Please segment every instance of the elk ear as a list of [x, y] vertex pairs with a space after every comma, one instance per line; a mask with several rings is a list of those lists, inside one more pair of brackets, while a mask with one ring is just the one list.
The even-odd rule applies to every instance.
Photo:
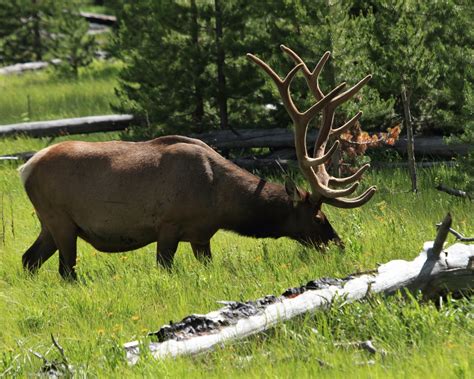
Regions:
[[292, 180], [288, 179], [285, 182], [285, 189], [288, 195], [289, 195], [293, 202], [293, 206], [296, 207], [297, 203], [305, 201], [307, 195], [303, 192], [305, 191], [300, 190]]

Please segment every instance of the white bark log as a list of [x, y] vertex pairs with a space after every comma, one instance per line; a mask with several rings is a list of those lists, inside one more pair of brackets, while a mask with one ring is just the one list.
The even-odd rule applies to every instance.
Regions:
[[[474, 245], [469, 245], [457, 243], [444, 250], [438, 255], [432, 251], [433, 242], [426, 242], [420, 255], [412, 261], [395, 260], [381, 266], [375, 271], [369, 274], [353, 275], [343, 280], [340, 285], [328, 285], [325, 289], [315, 290], [308, 290], [295, 297], [279, 296], [274, 303], [264, 307], [257, 314], [239, 319], [234, 324], [218, 328], [207, 333], [196, 333], [190, 337], [186, 335], [177, 339], [169, 339], [163, 342], [150, 343], [148, 347], [152, 355], [158, 359], [175, 356], [201, 353], [227, 341], [244, 338], [270, 328], [279, 322], [287, 320], [299, 315], [325, 308], [336, 298], [344, 298], [347, 303], [362, 299], [371, 293], [381, 293], [389, 295], [401, 289], [406, 289], [410, 291], [422, 291], [427, 297], [444, 289], [455, 291], [470, 289], [474, 288]], [[128, 360], [132, 365], [138, 361], [141, 347], [137, 340], [124, 345]], [[231, 309], [227, 306], [219, 310], [209, 313], [203, 317], [216, 323], [221, 323], [225, 318], [224, 311]]]
[[34, 71], [43, 69], [47, 67], [52, 64], [55, 65], [59, 64], [62, 61], [59, 59], [54, 59], [48, 62], [44, 61], [34, 62], [18, 63], [13, 65], [1, 67], [0, 70], [0, 75], [5, 75], [18, 74], [22, 73], [26, 71]]
[[116, 24], [117, 20], [116, 16], [111, 15], [101, 14], [89, 12], [80, 12], [80, 16], [81, 16], [87, 20], [88, 22], [103, 25], [111, 26], [115, 24]]

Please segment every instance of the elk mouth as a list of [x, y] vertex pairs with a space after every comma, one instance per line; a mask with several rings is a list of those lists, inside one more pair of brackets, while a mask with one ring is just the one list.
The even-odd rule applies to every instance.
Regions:
[[324, 240], [319, 237], [318, 239], [314, 239], [306, 237], [297, 238], [296, 240], [304, 246], [306, 247], [313, 248], [320, 251], [326, 250], [331, 243], [338, 247], [339, 249], [343, 250], [345, 249], [345, 245], [342, 239], [336, 234], [333, 236]]

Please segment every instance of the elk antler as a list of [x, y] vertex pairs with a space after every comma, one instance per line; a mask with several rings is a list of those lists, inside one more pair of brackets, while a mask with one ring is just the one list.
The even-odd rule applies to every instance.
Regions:
[[[346, 91], [341, 92], [346, 83], [342, 83], [326, 95], [321, 91], [318, 80], [321, 70], [331, 54], [327, 51], [319, 61], [314, 70], [310, 71], [301, 58], [293, 51], [281, 44], [281, 49], [295, 61], [296, 65], [283, 80], [264, 62], [252, 54], [246, 56], [261, 67], [273, 80], [277, 86], [284, 105], [294, 124], [296, 154], [301, 171], [311, 187], [311, 200], [315, 203], [324, 203], [343, 208], [353, 208], [363, 205], [372, 197], [376, 190], [375, 186], [370, 187], [360, 196], [353, 198], [343, 197], [353, 193], [359, 185], [358, 180], [370, 166], [369, 164], [364, 165], [354, 174], [345, 178], [337, 178], [329, 175], [326, 170], [325, 163], [334, 153], [340, 144], [337, 140], [326, 152], [326, 145], [330, 136], [333, 137], [339, 135], [352, 126], [362, 115], [361, 111], [339, 128], [333, 129], [334, 112], [337, 106], [351, 98], [364, 85], [370, 80], [371, 75], [367, 76], [354, 86]], [[299, 112], [292, 100], [289, 88], [294, 77], [301, 68], [308, 87], [318, 102], [303, 113]], [[308, 156], [306, 144], [306, 136], [308, 123], [322, 110], [322, 119], [318, 137], [315, 145], [313, 157]], [[340, 186], [351, 184], [348, 188], [336, 190], [329, 187], [331, 185]]]

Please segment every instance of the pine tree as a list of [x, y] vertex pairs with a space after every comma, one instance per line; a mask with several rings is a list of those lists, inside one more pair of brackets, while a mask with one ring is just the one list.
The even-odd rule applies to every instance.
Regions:
[[430, 2], [422, 2], [411, 0], [399, 0], [394, 2], [374, 1], [364, 9], [365, 17], [372, 26], [371, 37], [368, 41], [369, 58], [374, 64], [374, 72], [378, 80], [373, 83], [382, 97], [387, 99], [395, 95], [396, 100], [395, 109], [398, 115], [404, 114], [401, 98], [401, 87], [406, 88], [410, 98], [410, 107], [418, 130], [425, 133], [441, 132], [446, 135], [454, 131], [459, 132], [464, 119], [463, 112], [465, 101], [464, 84], [474, 79], [468, 69], [471, 65], [473, 40], [472, 22], [465, 8], [456, 5], [454, 1]]
[[49, 0], [0, 0], [0, 61], [4, 64], [8, 64], [42, 60], [52, 58], [49, 54], [51, 33], [50, 24], [50, 20], [59, 14], [57, 1]]
[[64, 1], [62, 9], [62, 16], [54, 21], [54, 44], [52, 50], [55, 57], [60, 59], [61, 63], [57, 67], [61, 73], [77, 77], [79, 72], [79, 68], [87, 66], [92, 62], [96, 48], [96, 44], [94, 36], [88, 34], [89, 27], [88, 22], [79, 16], [79, 3], [75, 1]]
[[150, 137], [160, 131], [186, 133], [192, 131], [202, 131], [206, 128], [231, 128], [235, 126], [252, 125], [263, 118], [258, 116], [266, 112], [261, 102], [256, 101], [259, 95], [257, 84], [260, 78], [252, 74], [257, 70], [245, 59], [245, 53], [252, 49], [252, 39], [259, 41], [249, 28], [253, 28], [251, 13], [252, 2], [240, 0], [227, 2], [214, 1], [210, 2], [189, 1], [180, 3], [147, 1], [125, 4], [121, 12], [122, 27], [119, 33], [118, 44], [127, 67], [121, 74], [121, 85], [118, 92], [122, 101], [120, 111], [130, 111], [140, 116], [150, 125], [156, 125], [158, 129], [150, 128], [139, 131], [142, 137]]

